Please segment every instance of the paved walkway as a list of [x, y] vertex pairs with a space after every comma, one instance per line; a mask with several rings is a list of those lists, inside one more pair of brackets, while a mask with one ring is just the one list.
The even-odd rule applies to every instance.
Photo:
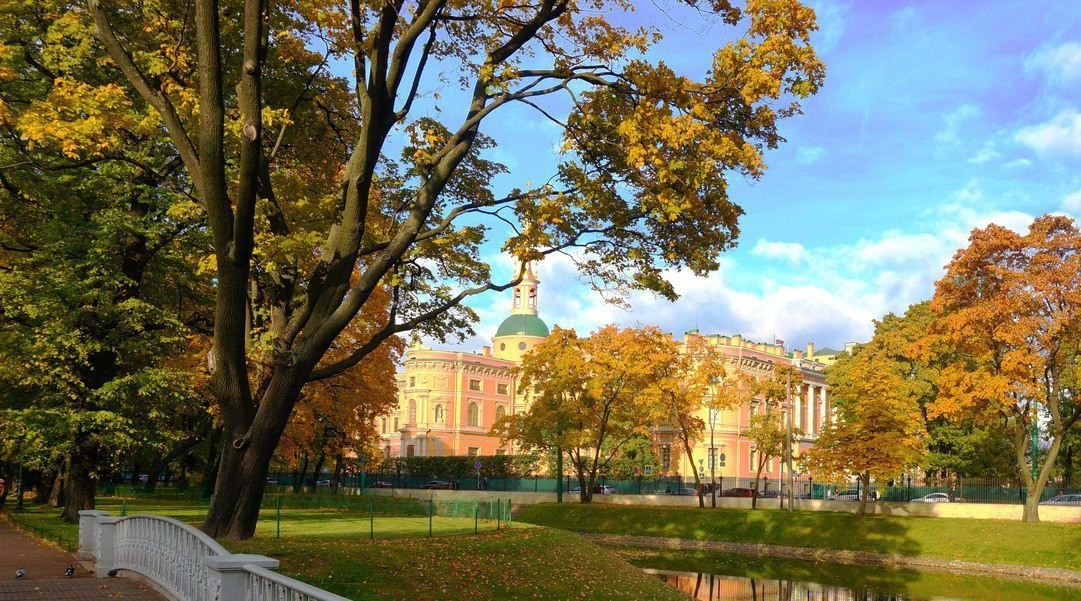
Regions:
[[[117, 578], [97, 579], [76, 561], [71, 554], [43, 545], [33, 538], [14, 529], [6, 521], [0, 520], [0, 601], [83, 601], [106, 600], [145, 601], [165, 601], [162, 596], [142, 585], [127, 579]], [[70, 579], [64, 576], [65, 569], [69, 564], [76, 567], [76, 576]], [[26, 573], [24, 578], [16, 580], [15, 575], [18, 568], [24, 569]]]

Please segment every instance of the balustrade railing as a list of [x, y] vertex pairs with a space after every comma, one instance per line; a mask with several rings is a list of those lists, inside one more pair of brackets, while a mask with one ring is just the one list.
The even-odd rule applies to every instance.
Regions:
[[153, 515], [111, 516], [101, 511], [82, 511], [80, 515], [80, 558], [94, 560], [97, 575], [139, 576], [153, 583], [160, 592], [177, 601], [349, 601], [344, 598], [272, 571], [279, 561], [263, 556], [230, 553], [212, 538], [190, 525], [171, 518]]

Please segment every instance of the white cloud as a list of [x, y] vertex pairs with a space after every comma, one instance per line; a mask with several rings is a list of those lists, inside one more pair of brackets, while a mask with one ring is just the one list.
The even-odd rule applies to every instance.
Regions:
[[994, 147], [992, 143], [987, 142], [977, 153], [968, 159], [969, 163], [980, 165], [999, 158], [1001, 155]]
[[1081, 156], [1081, 113], [1073, 109], [1067, 109], [1058, 113], [1054, 118], [1044, 123], [1023, 128], [1014, 135], [1016, 140], [1042, 154], [1063, 154], [1077, 156]]
[[769, 241], [765, 239], [759, 239], [751, 252], [755, 255], [771, 259], [782, 259], [794, 264], [799, 262], [804, 259], [807, 253], [805, 248], [801, 243], [787, 242], [781, 242]]
[[816, 0], [809, 3], [816, 13], [816, 20], [819, 27], [818, 31], [812, 34], [814, 47], [818, 53], [826, 53], [833, 49], [843, 36], [845, 29], [845, 17], [849, 9], [849, 5], [828, 0]]
[[1031, 160], [1023, 158], [1018, 158], [1003, 164], [1003, 167], [1011, 169], [1020, 168], [1029, 168], [1033, 166], [1033, 162]]
[[802, 146], [798, 148], [796, 155], [796, 159], [799, 163], [807, 165], [818, 161], [826, 152], [825, 148], [821, 147], [816, 147]]
[[1081, 190], [1068, 194], [1064, 199], [1062, 203], [1062, 208], [1066, 211], [1074, 215], [1081, 215]]
[[982, 116], [982, 111], [978, 105], [970, 104], [966, 103], [959, 106], [955, 109], [942, 115], [943, 127], [935, 134], [935, 140], [943, 144], [954, 144], [961, 141], [960, 133], [964, 125], [970, 121]]
[[1026, 69], [1042, 71], [1051, 83], [1070, 83], [1076, 81], [1081, 81], [1081, 42], [1067, 42], [1057, 46], [1045, 46], [1034, 52], [1025, 62]]

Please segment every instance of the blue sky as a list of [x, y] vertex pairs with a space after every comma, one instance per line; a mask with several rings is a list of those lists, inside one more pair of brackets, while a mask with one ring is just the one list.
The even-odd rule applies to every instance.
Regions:
[[[723, 256], [721, 270], [707, 278], [670, 274], [683, 298], [673, 304], [646, 294], [631, 294], [629, 311], [610, 305], [577, 278], [571, 260], [557, 256], [541, 265], [540, 315], [548, 322], [587, 331], [607, 323], [659, 325], [677, 334], [692, 328], [762, 340], [781, 339], [797, 349], [809, 341], [833, 348], [870, 337], [873, 319], [929, 297], [945, 263], [966, 240], [970, 229], [994, 222], [1023, 231], [1034, 216], [1054, 211], [1081, 217], [1081, 8], [1076, 1], [904, 1], [814, 2], [821, 29], [815, 43], [829, 70], [823, 91], [804, 105], [804, 114], [784, 122], [781, 129], [788, 142], [766, 156], [769, 169], [760, 181], [733, 180], [731, 197], [746, 210], [739, 247]], [[484, 125], [500, 146], [493, 156], [511, 169], [496, 185], [505, 189], [547, 179], [553, 171], [558, 131], [537, 114], [518, 109]], [[644, 2], [632, 21], [657, 27], [666, 38], [649, 54], [690, 75], [700, 75], [728, 32], [722, 24], [704, 23], [698, 15], [658, 3]], [[467, 348], [483, 345], [510, 308], [509, 294], [486, 294], [471, 304], [483, 318]], [[485, 248], [498, 276], [511, 274], [511, 262], [498, 254], [498, 238]]]

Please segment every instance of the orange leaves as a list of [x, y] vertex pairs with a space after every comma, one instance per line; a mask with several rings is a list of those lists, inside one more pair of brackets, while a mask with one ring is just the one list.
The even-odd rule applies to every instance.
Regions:
[[97, 156], [122, 146], [121, 130], [136, 131], [141, 130], [139, 117], [130, 112], [131, 104], [120, 85], [110, 84], [96, 86], [66, 78], [57, 78], [46, 98], [34, 102], [19, 117], [18, 124], [22, 136], [30, 146], [41, 145], [56, 146], [66, 157]]
[[972, 232], [969, 246], [958, 251], [948, 266], [946, 276], [937, 283], [932, 305], [936, 316], [931, 333], [950, 359], [950, 366], [942, 372], [941, 395], [931, 411], [945, 415], [971, 414], [983, 419], [1011, 414], [1027, 420], [1029, 403], [1036, 403], [1050, 410], [1053, 421], [1066, 384], [1078, 358], [1078, 341], [1081, 337], [1081, 233], [1070, 218], [1049, 215], [1036, 219], [1024, 235], [993, 224]]

